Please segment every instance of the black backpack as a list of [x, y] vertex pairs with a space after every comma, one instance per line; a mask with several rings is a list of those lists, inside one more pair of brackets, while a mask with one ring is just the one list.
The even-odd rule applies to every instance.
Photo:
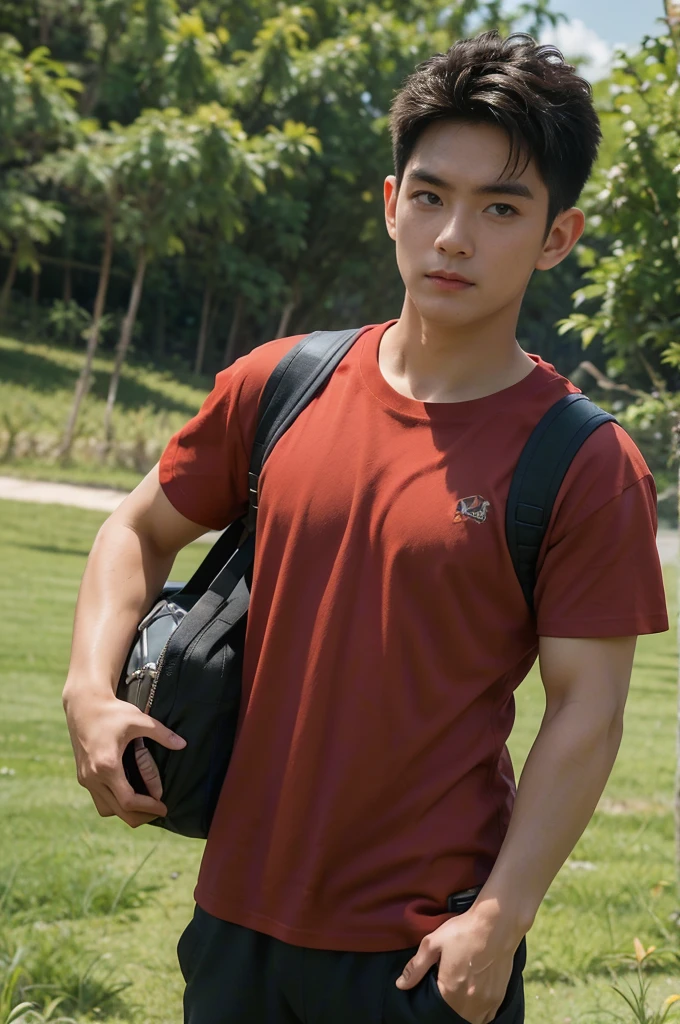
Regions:
[[[250, 505], [246, 516], [227, 527], [187, 584], [167, 584], [157, 603], [141, 622], [117, 689], [118, 698], [129, 700], [187, 740], [185, 749], [173, 752], [149, 739], [145, 740], [161, 774], [167, 816], [151, 823], [187, 836], [206, 838], [233, 748], [241, 694], [241, 678], [254, 549], [260, 471], [272, 448], [325, 382], [359, 335], [357, 330], [312, 333], [296, 344], [276, 366], [262, 392], [249, 476]], [[507, 542], [524, 596], [532, 611], [537, 560], [556, 496], [575, 453], [598, 426], [615, 419], [581, 394], [569, 394], [558, 401], [538, 423], [521, 454], [511, 483], [506, 512]], [[127, 776], [137, 792], [146, 792], [131, 744], [122, 758]]]

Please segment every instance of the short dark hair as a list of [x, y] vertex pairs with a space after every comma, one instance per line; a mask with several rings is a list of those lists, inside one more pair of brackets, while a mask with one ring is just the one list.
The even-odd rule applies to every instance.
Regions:
[[438, 53], [416, 67], [392, 102], [390, 120], [395, 172], [399, 188], [409, 159], [422, 132], [432, 123], [448, 120], [499, 125], [506, 131], [511, 146], [505, 173], [517, 174], [521, 160], [533, 159], [549, 192], [548, 227], [559, 212], [574, 205], [591, 171], [601, 137], [599, 120], [593, 105], [591, 85], [577, 73], [554, 45], [539, 45], [529, 34], [515, 33], [503, 39], [496, 30], [456, 42], [446, 53]]

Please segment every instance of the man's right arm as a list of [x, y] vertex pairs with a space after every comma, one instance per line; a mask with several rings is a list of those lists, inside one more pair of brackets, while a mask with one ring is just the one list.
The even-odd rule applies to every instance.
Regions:
[[179, 737], [131, 704], [115, 697], [116, 687], [137, 626], [165, 584], [178, 551], [208, 530], [182, 516], [164, 495], [156, 466], [100, 528], [88, 560], [77, 600], [70, 665], [62, 697], [76, 761], [78, 781], [89, 790], [101, 816], [117, 815], [133, 827], [165, 814], [157, 770], [145, 748], [138, 750], [138, 763], [150, 795], [135, 794], [124, 774], [121, 755], [129, 742], [147, 736], [169, 748], [180, 749], [186, 744]]

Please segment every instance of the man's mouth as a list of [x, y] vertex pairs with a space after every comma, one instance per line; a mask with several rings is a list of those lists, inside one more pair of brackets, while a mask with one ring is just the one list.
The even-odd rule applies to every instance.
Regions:
[[460, 274], [443, 271], [433, 271], [426, 275], [433, 283], [436, 287], [451, 291], [459, 291], [467, 289], [474, 286], [474, 282]]

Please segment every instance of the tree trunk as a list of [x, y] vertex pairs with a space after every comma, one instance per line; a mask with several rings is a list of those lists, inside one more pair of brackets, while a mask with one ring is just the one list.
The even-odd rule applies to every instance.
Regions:
[[45, 10], [41, 9], [39, 13], [39, 45], [49, 47], [50, 43], [51, 17]]
[[205, 287], [204, 292], [198, 341], [194, 369], [194, 373], [198, 374], [202, 373], [205, 356], [213, 289], [209, 282]]
[[154, 329], [153, 355], [155, 361], [161, 361], [165, 355], [166, 345], [166, 323], [165, 300], [162, 292], [157, 299], [156, 310], [156, 315]]
[[97, 63], [97, 68], [80, 97], [79, 110], [82, 117], [86, 118], [90, 117], [99, 100], [101, 85], [106, 77], [109, 68], [112, 34], [107, 32], [99, 59]]
[[225, 367], [229, 366], [236, 359], [239, 333], [243, 310], [243, 296], [239, 294], [236, 299], [235, 307], [230, 330], [224, 352], [223, 362]]
[[31, 335], [35, 334], [38, 318], [38, 309], [40, 278], [40, 269], [36, 270], [32, 268], [31, 292], [30, 296], [29, 315]]
[[19, 254], [16, 248], [11, 257], [7, 274], [0, 295], [0, 320], [5, 319], [9, 305], [10, 297], [17, 271]]
[[58, 455], [62, 459], [68, 458], [72, 447], [77, 420], [82, 402], [89, 390], [91, 379], [93, 362], [99, 340], [101, 322], [105, 306], [111, 266], [113, 246], [113, 216], [108, 213], [105, 222], [105, 232], [103, 253], [97, 292], [94, 307], [92, 324], [88, 333], [85, 360], [76, 384], [73, 402]]
[[132, 336], [134, 326], [142, 294], [145, 271], [148, 263], [148, 253], [144, 246], [139, 251], [133, 285], [131, 290], [128, 308], [122, 324], [120, 336], [116, 351], [113, 371], [109, 386], [104, 421], [104, 454], [108, 450], [113, 434], [113, 428], [112, 417], [122, 368]]
[[70, 302], [72, 298], [72, 269], [70, 261], [67, 259], [64, 265], [63, 282], [63, 287], [62, 296], [64, 303]]

